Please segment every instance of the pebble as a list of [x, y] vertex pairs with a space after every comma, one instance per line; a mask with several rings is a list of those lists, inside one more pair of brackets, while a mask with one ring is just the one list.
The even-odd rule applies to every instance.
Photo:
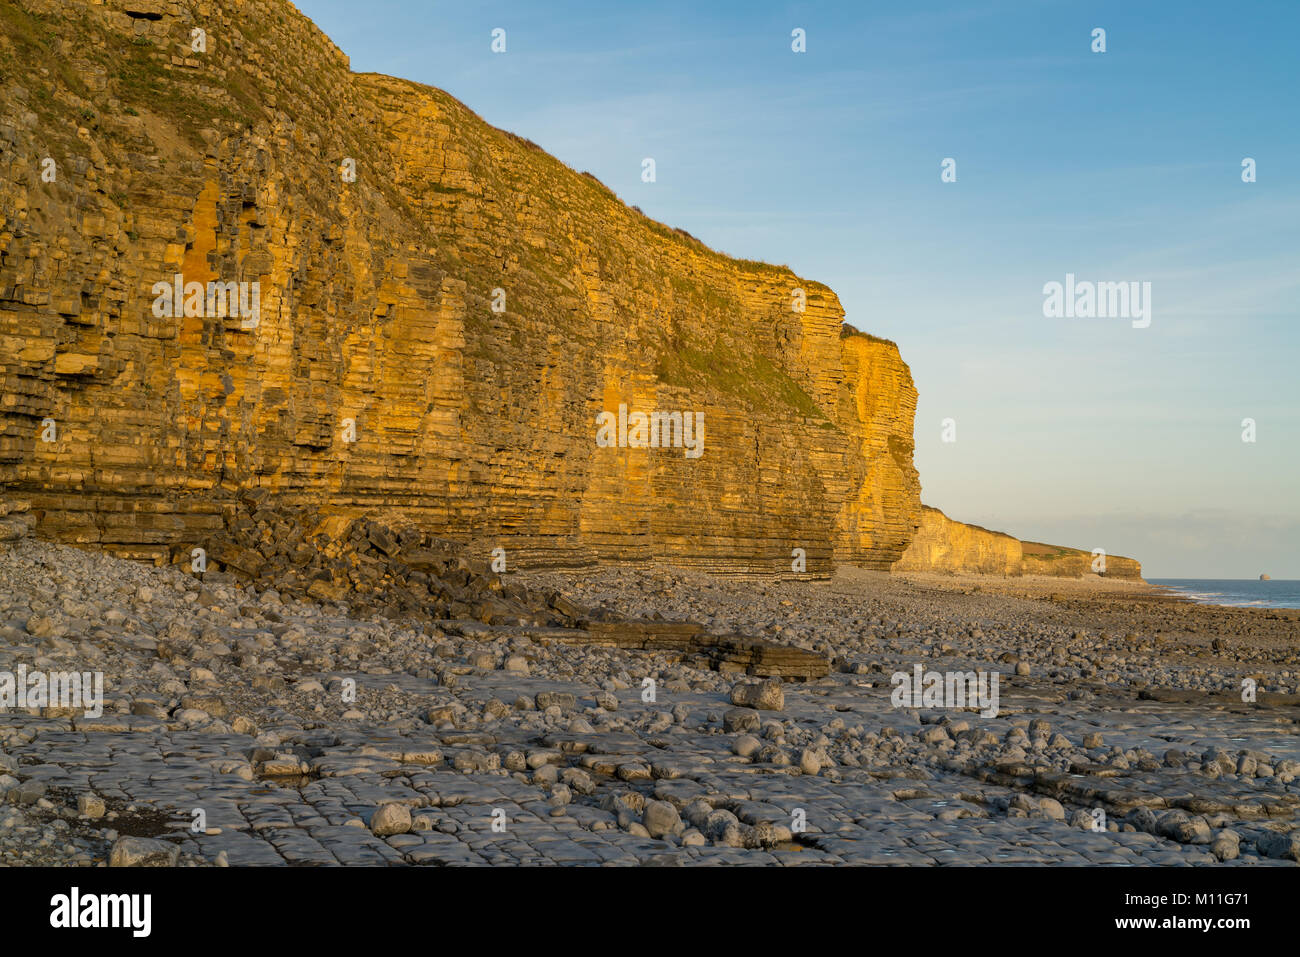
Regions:
[[158, 840], [129, 836], [119, 838], [113, 843], [109, 857], [109, 867], [164, 867], [175, 866], [179, 857], [180, 849], [177, 845]]
[[732, 687], [730, 697], [731, 703], [739, 707], [771, 711], [780, 711], [784, 709], [785, 701], [784, 692], [780, 681], [770, 680], [759, 683], [743, 682]]
[[412, 821], [410, 809], [403, 804], [389, 803], [381, 806], [375, 811], [370, 823], [370, 831], [379, 838], [398, 834], [404, 834], [410, 831], [412, 827]]

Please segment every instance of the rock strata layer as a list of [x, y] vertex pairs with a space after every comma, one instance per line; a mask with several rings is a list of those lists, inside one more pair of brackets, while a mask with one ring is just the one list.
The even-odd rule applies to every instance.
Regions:
[[[433, 537], [415, 523], [388, 524], [363, 515], [324, 514], [308, 509], [279, 509], [270, 504], [265, 489], [246, 491], [237, 506], [226, 510], [226, 530], [189, 557], [191, 571], [206, 582], [242, 581], [286, 597], [342, 604], [350, 611], [410, 622], [428, 633], [437, 625], [471, 638], [487, 631], [479, 625], [515, 628], [543, 644], [586, 644], [669, 654], [715, 671], [800, 680], [824, 677], [830, 670], [826, 656], [739, 633], [714, 634], [693, 620], [627, 619], [604, 608], [588, 609], [554, 591], [543, 594], [502, 578], [486, 563], [470, 557], [462, 545]], [[223, 571], [207, 571], [206, 560], [217, 562]], [[210, 600], [203, 591], [199, 603]]]
[[[919, 486], [911, 455], [916, 389], [895, 344], [851, 330], [832, 290], [781, 267], [729, 258], [625, 205], [592, 176], [575, 172], [528, 141], [490, 126], [446, 93], [401, 79], [351, 73], [347, 58], [290, 4], [276, 0], [16, 0], [0, 21], [0, 482], [30, 500], [40, 535], [163, 564], [223, 531], [223, 512], [247, 490], [267, 490], [279, 506], [401, 512], [437, 535], [508, 551], [515, 566], [662, 559], [697, 568], [788, 573], [800, 548], [809, 574], [827, 575], [838, 562], [885, 570], [901, 555], [920, 521]], [[597, 416], [692, 413], [703, 450], [622, 446], [597, 444]], [[206, 50], [191, 49], [194, 29], [206, 31]], [[664, 439], [685, 439], [669, 419]]]

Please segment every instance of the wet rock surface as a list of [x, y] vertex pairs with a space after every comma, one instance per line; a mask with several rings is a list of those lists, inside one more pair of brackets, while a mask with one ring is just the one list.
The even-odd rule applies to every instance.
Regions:
[[[385, 615], [219, 573], [196, 576], [28, 539], [0, 546], [0, 672], [77, 670], [103, 673], [103, 714], [65, 707], [9, 708], [0, 725], [0, 864], [377, 864], [421, 865], [667, 863], [824, 864], [1046, 863], [1295, 866], [1300, 829], [1297, 616], [1283, 612], [1214, 609], [1158, 600], [1142, 585], [1106, 592], [1064, 581], [1005, 583], [846, 573], [829, 582], [737, 582], [670, 568], [502, 576], [506, 594], [553, 595], [579, 609], [607, 609], [608, 619], [648, 623], [623, 642], [556, 625]], [[893, 706], [891, 675], [919, 664], [934, 670], [997, 670], [1001, 675], [999, 712]], [[829, 662], [826, 675], [782, 682], [720, 669], [680, 637], [743, 634]], [[1242, 702], [1242, 679], [1258, 682], [1256, 702]]]

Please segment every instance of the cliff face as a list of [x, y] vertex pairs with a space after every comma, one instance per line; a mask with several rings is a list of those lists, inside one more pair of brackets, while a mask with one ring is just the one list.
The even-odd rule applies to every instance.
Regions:
[[[1023, 569], [1025, 575], [1044, 575], [1062, 577], [1078, 577], [1093, 574], [1092, 567], [1095, 560], [1091, 552], [1039, 543], [1022, 542], [1024, 553]], [[1141, 579], [1141, 564], [1132, 558], [1107, 554], [1105, 558], [1105, 578]]]
[[[842, 330], [843, 311], [831, 290], [780, 267], [728, 258], [624, 205], [591, 176], [576, 173], [529, 143], [490, 126], [444, 92], [388, 77], [350, 74], [347, 59], [308, 21], [282, 0], [19, 0], [0, 11], [0, 482], [31, 502], [41, 535], [161, 561], [175, 559], [222, 527], [240, 490], [263, 487], [282, 505], [401, 512], [441, 535], [505, 549], [514, 565], [661, 558], [708, 567], [789, 572], [794, 548], [804, 549], [811, 574], [841, 561], [886, 570], [901, 556], [922, 518], [911, 444], [916, 390], [894, 344]], [[702, 413], [704, 450], [599, 446], [596, 416], [632, 412]], [[183, 283], [257, 283], [256, 314], [217, 315], [210, 299], [158, 293], [179, 274]], [[205, 30], [206, 50], [193, 50], [193, 30]]]
[[[950, 519], [940, 510], [924, 506], [921, 526], [915, 538], [893, 568], [895, 572], [917, 571], [1008, 576], [1037, 575], [1074, 578], [1093, 574], [1094, 556], [1089, 552], [1071, 548], [1020, 541], [1008, 535]], [[1141, 579], [1141, 564], [1134, 559], [1106, 554], [1104, 575], [1108, 578]]]
[[896, 571], [939, 571], [1014, 576], [1022, 574], [1022, 547], [1018, 540], [1005, 534], [951, 520], [939, 510], [926, 506], [923, 510], [922, 524], [915, 538], [892, 569]]

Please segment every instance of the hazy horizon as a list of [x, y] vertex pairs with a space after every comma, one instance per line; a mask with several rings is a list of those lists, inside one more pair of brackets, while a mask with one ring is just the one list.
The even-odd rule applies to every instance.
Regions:
[[[573, 1], [540, 8], [516, 2], [487, 3], [468, 9], [372, 0], [362, 18], [346, 0], [301, 0], [296, 4], [350, 56], [353, 71], [393, 74], [445, 89], [494, 125], [527, 137], [577, 170], [589, 170], [627, 202], [733, 256], [783, 263], [837, 291], [849, 323], [898, 343], [920, 392], [915, 431], [923, 501], [955, 519], [1042, 541], [1136, 558], [1147, 578], [1299, 580], [1300, 387], [1297, 377], [1300, 194], [1291, 171], [1300, 141], [1294, 122], [1294, 38], [1300, 7], [1280, 3], [1180, 5], [1170, 16], [1117, 3], [931, 3], [901, 11], [862, 10], [856, 4], [788, 4], [774, 12], [736, 3], [663, 3], [650, 10]], [[1043, 286], [1071, 275], [1087, 281], [1151, 283], [1149, 327], [1121, 319], [1045, 318]], [[641, 182], [642, 158], [656, 159], [656, 182]], [[940, 182], [943, 159], [956, 159], [956, 182]], [[506, 30], [506, 53], [490, 51], [494, 28]], [[1106, 30], [1106, 53], [1092, 53], [1094, 27]], [[794, 28], [806, 31], [806, 53], [790, 50]], [[1257, 182], [1242, 182], [1242, 161], [1256, 162]], [[1255, 420], [1256, 442], [1241, 441], [1245, 418]], [[940, 440], [947, 418], [956, 420], [956, 442]]]

